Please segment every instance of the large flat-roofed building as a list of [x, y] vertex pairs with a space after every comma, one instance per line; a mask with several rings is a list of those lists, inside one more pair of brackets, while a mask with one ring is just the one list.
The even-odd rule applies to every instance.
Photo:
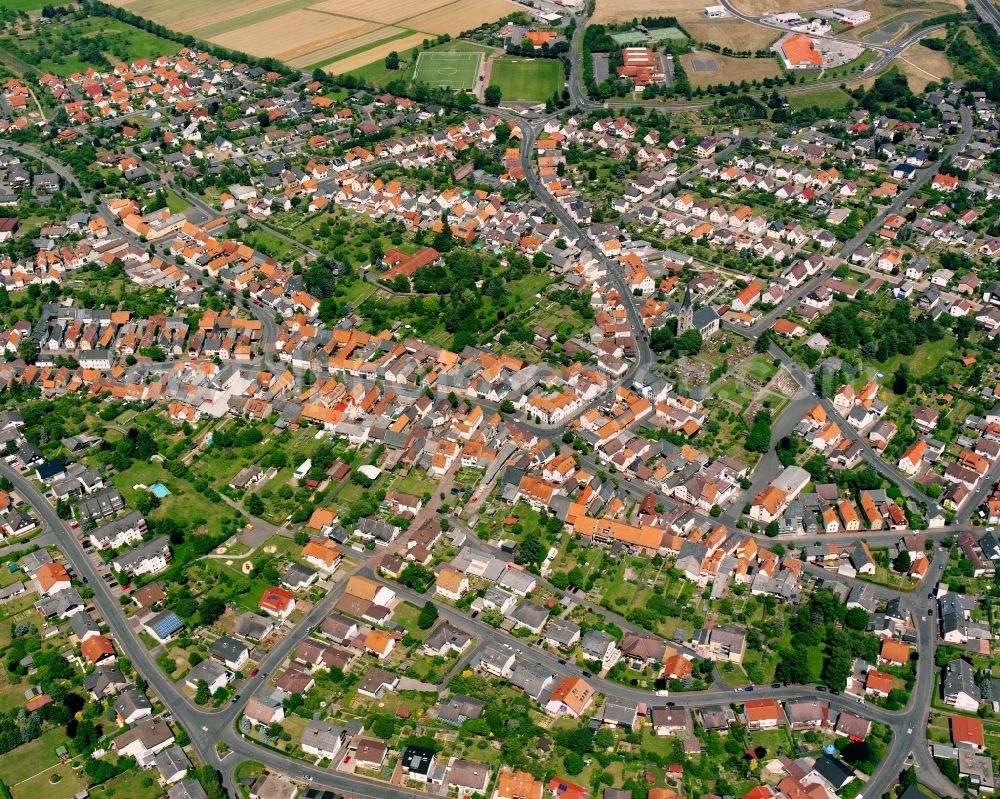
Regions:
[[834, 18], [844, 24], [852, 27], [863, 24], [871, 20], [872, 16], [871, 12], [861, 9], [832, 8], [830, 11]]
[[622, 51], [622, 66], [618, 67], [617, 72], [620, 77], [632, 79], [636, 90], [649, 85], [662, 83], [665, 79], [665, 75], [662, 56], [650, 48], [646, 47], [624, 47]]
[[786, 68], [795, 69], [822, 68], [823, 64], [823, 56], [816, 47], [815, 43], [810, 37], [800, 34], [796, 34], [788, 37], [780, 43], [779, 49]]

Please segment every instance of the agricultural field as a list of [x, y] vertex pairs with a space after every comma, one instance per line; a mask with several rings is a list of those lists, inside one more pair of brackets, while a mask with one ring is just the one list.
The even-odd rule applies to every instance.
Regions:
[[207, 4], [194, 0], [111, 0], [115, 4], [167, 26], [229, 48], [254, 55], [277, 58], [294, 67], [307, 69], [323, 67], [339, 73], [354, 70], [383, 59], [391, 51], [403, 51], [444, 34], [455, 36], [485, 22], [493, 21], [519, 10], [512, 0], [478, 0], [474, 3], [459, 3], [452, 0], [416, 0], [406, 4], [384, 0], [223, 0]]
[[562, 63], [555, 59], [543, 59], [497, 58], [492, 63], [490, 78], [490, 85], [499, 87], [505, 100], [527, 100], [544, 101], [561, 91], [563, 84], [563, 72]]
[[782, 75], [781, 67], [774, 58], [739, 59], [706, 52], [686, 53], [679, 58], [687, 74], [691, 85], [697, 88], [720, 83], [727, 83], [734, 80], [741, 81], [761, 80], [768, 77], [778, 77]]

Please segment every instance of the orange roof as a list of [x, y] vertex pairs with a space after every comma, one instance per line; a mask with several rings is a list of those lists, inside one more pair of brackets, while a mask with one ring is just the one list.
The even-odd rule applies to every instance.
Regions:
[[384, 630], [376, 629], [372, 629], [367, 635], [365, 639], [365, 648], [384, 655], [391, 646], [394, 639], [392, 635]]
[[373, 601], [380, 588], [379, 584], [373, 580], [359, 575], [354, 575], [349, 578], [345, 591], [347, 594], [370, 602]]
[[515, 772], [504, 770], [499, 773], [496, 792], [499, 799], [541, 799], [543, 790], [543, 784], [534, 778], [532, 774], [523, 771]]
[[260, 601], [259, 606], [263, 609], [272, 610], [282, 612], [294, 601], [294, 596], [286, 590], [279, 587], [272, 587], [265, 590]]
[[751, 700], [744, 703], [744, 710], [748, 721], [752, 722], [756, 721], [771, 720], [782, 721], [784, 717], [780, 706], [776, 700], [772, 699], [761, 699], [759, 700]]
[[81, 653], [92, 663], [96, 663], [108, 656], [114, 656], [116, 653], [114, 646], [110, 640], [103, 635], [97, 635], [86, 639], [81, 645]]
[[445, 567], [437, 575], [436, 585], [449, 593], [460, 594], [463, 588], [462, 582], [467, 579], [461, 573], [450, 567]]
[[581, 678], [573, 677], [567, 677], [560, 681], [549, 697], [549, 701], [561, 702], [573, 710], [577, 715], [581, 715], [590, 704], [594, 696], [594, 689], [585, 681]]
[[47, 592], [56, 584], [63, 581], [69, 582], [70, 578], [64, 566], [59, 563], [46, 563], [37, 570], [35, 576], [43, 592]]
[[872, 668], [868, 673], [866, 679], [866, 688], [888, 694], [892, 687], [893, 679], [891, 675], [880, 672]]
[[329, 567], [334, 565], [337, 561], [341, 554], [340, 549], [330, 539], [323, 539], [321, 540], [311, 540], [303, 547], [302, 554], [303, 558], [311, 558], [323, 562]]
[[800, 34], [796, 34], [788, 38], [781, 46], [786, 59], [792, 65], [806, 64], [823, 65], [822, 55], [815, 49], [814, 42], [808, 37]]
[[901, 642], [890, 640], [883, 641], [880, 656], [883, 660], [893, 662], [904, 663], [908, 662], [910, 654], [910, 650], [909, 646]]
[[962, 716], [952, 716], [950, 719], [952, 740], [955, 745], [968, 744], [981, 748], [985, 747], [984, 729], [982, 721], [978, 718]]

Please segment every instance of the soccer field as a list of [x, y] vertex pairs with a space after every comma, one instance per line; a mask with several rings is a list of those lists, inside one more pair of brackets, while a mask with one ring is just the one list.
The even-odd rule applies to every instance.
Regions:
[[413, 80], [434, 87], [448, 87], [454, 89], [474, 89], [484, 55], [479, 52], [421, 52], [418, 56]]

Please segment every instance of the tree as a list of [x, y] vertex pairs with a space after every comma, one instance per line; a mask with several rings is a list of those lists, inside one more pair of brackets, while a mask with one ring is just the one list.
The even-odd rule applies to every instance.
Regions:
[[499, 409], [501, 413], [507, 414], [511, 414], [515, 413], [516, 409], [512, 401], [508, 399], [504, 399], [500, 404]]
[[677, 340], [677, 347], [680, 352], [685, 355], [694, 355], [699, 352], [703, 344], [703, 338], [700, 332], [694, 329], [691, 329], [684, 332]]
[[495, 628], [499, 628], [504, 622], [505, 618], [500, 610], [494, 608], [490, 608], [483, 613], [482, 618], [483, 622]]
[[540, 564], [544, 558], [546, 553], [543, 545], [537, 535], [530, 534], [525, 536], [518, 548], [515, 561], [520, 564]]
[[894, 394], [901, 396], [905, 394], [909, 386], [909, 375], [907, 367], [902, 363], [894, 374], [892, 388]]
[[847, 628], [859, 631], [863, 631], [867, 629], [869, 618], [869, 614], [863, 608], [857, 607], [853, 607], [846, 612], [844, 622]]
[[492, 85], [487, 87], [484, 93], [484, 101], [487, 106], [498, 106], [502, 99], [502, 91], [497, 85]]
[[769, 450], [771, 443], [771, 420], [768, 412], [762, 410], [757, 413], [748, 435], [744, 446], [749, 451], [764, 453]]
[[29, 339], [25, 339], [18, 347], [18, 353], [19, 357], [29, 364], [33, 364], [37, 358], [38, 353], [38, 349], [34, 342]]
[[255, 493], [251, 493], [244, 502], [244, 505], [247, 512], [254, 516], [259, 516], [263, 514], [265, 510], [264, 504], [260, 497]]
[[397, 51], [390, 51], [384, 59], [385, 69], [394, 71], [400, 69], [400, 58]]
[[907, 573], [912, 564], [910, 554], [906, 549], [902, 549], [893, 561], [893, 569], [898, 573]]
[[214, 596], [208, 596], [202, 600], [199, 606], [198, 613], [199, 619], [203, 625], [210, 625], [215, 623], [224, 614], [226, 606], [225, 601], [218, 597]]
[[574, 776], [579, 774], [583, 771], [584, 763], [582, 756], [580, 754], [571, 751], [566, 754], [563, 759], [564, 768], [569, 776]]
[[431, 601], [427, 601], [423, 606], [418, 617], [417, 624], [420, 629], [425, 630], [430, 628], [434, 623], [438, 617], [438, 611], [436, 607]]
[[197, 682], [196, 694], [194, 698], [196, 703], [200, 705], [204, 705], [208, 703], [210, 699], [209, 687], [206, 681], [200, 678]]
[[657, 353], [662, 353], [672, 349], [675, 345], [676, 331], [676, 320], [672, 319], [665, 324], [653, 329], [650, 334], [650, 348]]

